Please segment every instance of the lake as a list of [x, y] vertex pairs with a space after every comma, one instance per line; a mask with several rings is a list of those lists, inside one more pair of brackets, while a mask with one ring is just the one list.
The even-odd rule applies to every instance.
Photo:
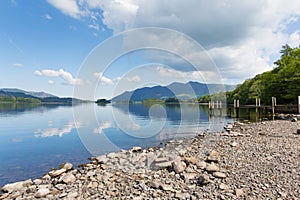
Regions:
[[190, 104], [161, 106], [163, 105], [154, 105], [156, 106], [137, 104], [116, 104], [104, 106], [100, 106], [93, 104], [82, 104], [74, 106], [44, 105], [39, 106], [16, 104], [1, 104], [0, 110], [0, 186], [10, 182], [39, 177], [48, 172], [52, 167], [56, 168], [62, 163], [67, 161], [72, 163], [76, 166], [83, 163], [87, 162], [89, 157], [95, 156], [123, 149], [129, 149], [134, 146], [140, 146], [144, 148], [158, 145], [172, 139], [195, 136], [197, 133], [205, 131], [215, 131], [223, 129], [224, 124], [232, 120], [225, 117], [226, 113], [221, 114], [209, 118], [208, 107]]

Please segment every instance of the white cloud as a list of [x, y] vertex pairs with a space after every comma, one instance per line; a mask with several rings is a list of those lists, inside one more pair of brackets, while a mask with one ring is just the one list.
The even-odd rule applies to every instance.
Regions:
[[179, 81], [179, 80], [185, 82], [190, 81], [188, 80], [193, 80], [201, 82], [209, 82], [206, 80], [213, 80], [217, 83], [216, 78], [218, 78], [218, 76], [217, 72], [209, 71], [204, 71], [206, 70], [200, 71], [193, 71], [185, 72], [165, 67], [159, 66], [155, 69], [157, 70], [159, 76], [163, 78], [173, 78]]
[[13, 66], [16, 67], [23, 67], [23, 64], [19, 63], [14, 63]]
[[56, 83], [52, 80], [48, 80], [48, 84], [50, 85], [54, 85]]
[[[287, 3], [281, 0], [260, 0], [256, 1], [222, 0], [209, 1], [197, 0], [174, 0], [171, 2], [167, 0], [82, 0], [68, 0], [66, 4], [58, 0], [48, 0], [54, 6], [67, 15], [77, 18], [82, 16], [91, 18], [90, 28], [97, 30], [102, 19], [103, 24], [115, 33], [128, 30], [132, 28], [151, 27], [156, 27], [169, 28], [186, 34], [204, 46], [204, 47], [217, 65], [224, 79], [235, 81], [240, 81], [272, 68], [272, 58], [277, 57], [282, 45], [288, 43], [294, 46], [298, 46], [300, 42], [299, 30], [289, 30], [294, 23], [299, 23], [300, 9], [300, 0], [291, 0]], [[124, 40], [126, 46], [132, 42], [143, 45], [146, 37], [154, 43], [167, 47], [181, 48], [182, 55], [189, 59], [196, 60], [203, 63], [200, 55], [196, 55], [185, 41], [180, 38], [165, 39], [169, 36], [150, 33], [144, 33], [143, 35], [139, 35], [128, 41]], [[180, 66], [180, 62], [176, 57], [170, 58], [164, 58], [171, 63]], [[161, 59], [159, 52], [158, 54], [152, 54], [150, 61]], [[203, 70], [210, 70], [210, 65]]]
[[48, 20], [51, 20], [52, 18], [49, 14], [45, 14], [43, 17]]
[[37, 70], [33, 73], [38, 76], [55, 77], [59, 77], [66, 81], [68, 84], [73, 85], [81, 85], [82, 83], [83, 82], [79, 79], [73, 78], [72, 74], [61, 69], [57, 71], [48, 69], [40, 71], [38, 70]]
[[99, 81], [102, 85], [112, 85], [113, 84], [113, 80], [110, 79], [102, 75], [104, 74], [101, 72], [99, 73], [94, 73], [94, 77], [95, 75]]
[[91, 29], [99, 30], [99, 25], [97, 24], [91, 24], [87, 26]]
[[136, 75], [136, 76], [131, 77], [127, 77], [127, 81], [132, 82], [140, 82], [141, 80], [141, 78], [140, 77]]
[[59, 10], [63, 13], [77, 19], [79, 19], [81, 15], [83, 15], [84, 12], [80, 10], [76, 1], [77, 0], [47, 0], [49, 4], [50, 4]]

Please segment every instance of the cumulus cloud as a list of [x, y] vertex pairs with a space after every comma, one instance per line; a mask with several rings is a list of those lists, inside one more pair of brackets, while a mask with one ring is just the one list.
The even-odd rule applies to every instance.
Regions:
[[66, 81], [68, 84], [73, 85], [81, 85], [82, 83], [83, 82], [79, 79], [73, 78], [72, 74], [61, 69], [57, 71], [56, 70], [46, 69], [41, 71], [37, 70], [33, 73], [37, 76], [55, 77], [59, 77]]
[[83, 16], [83, 11], [81, 11], [77, 4], [76, 0], [63, 0], [65, 1], [57, 0], [47, 0], [47, 2], [59, 10], [64, 14], [68, 15], [74, 18], [79, 19], [82, 14]]
[[112, 85], [113, 84], [113, 80], [110, 79], [102, 75], [104, 74], [101, 72], [97, 73], [94, 73], [94, 76], [97, 77], [97, 78], [102, 85]]
[[136, 75], [136, 76], [131, 77], [127, 77], [127, 81], [132, 82], [140, 82], [141, 80], [141, 78], [140, 77]]
[[[270, 59], [278, 56], [282, 45], [288, 43], [294, 46], [300, 45], [300, 37], [299, 30], [288, 30], [294, 23], [299, 23], [300, 9], [300, 0], [291, 0], [287, 3], [281, 0], [260, 0], [256, 1], [222, 0], [215, 1], [193, 0], [174, 0], [171, 2], [168, 0], [129, 0], [125, 1], [119, 0], [80, 0], [76, 1], [68, 0], [70, 5], [59, 3], [61, 1], [55, 0], [48, 0], [57, 8], [66, 14], [73, 17], [80, 16], [90, 17], [92, 22], [91, 28], [97, 29], [96, 24], [101, 20], [104, 25], [116, 33], [134, 28], [149, 27], [158, 27], [167, 28], [182, 32], [196, 41], [204, 47], [213, 60], [217, 65], [225, 80], [243, 80], [263, 71], [271, 69], [273, 60]], [[152, 39], [152, 42], [164, 46], [170, 46], [170, 40], [164, 40], [167, 36], [145, 32], [145, 33], [127, 41], [124, 39], [125, 46], [133, 42], [143, 44], [145, 38]], [[201, 56], [193, 54], [193, 49], [180, 38], [172, 38], [174, 48], [182, 48], [182, 54], [188, 59], [195, 59], [202, 63]], [[179, 59], [174, 57], [168, 58], [171, 64], [177, 63], [180, 67]], [[151, 59], [161, 58], [159, 54], [151, 54]], [[209, 70], [210, 66], [207, 66], [205, 70]], [[65, 7], [73, 8], [67, 10]]]

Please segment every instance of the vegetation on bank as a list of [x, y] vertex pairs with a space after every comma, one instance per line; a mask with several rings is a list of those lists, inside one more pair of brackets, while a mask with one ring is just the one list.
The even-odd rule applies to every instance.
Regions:
[[30, 98], [18, 97], [4, 96], [0, 96], [0, 103], [16, 103], [33, 104], [41, 104], [41, 100], [40, 100], [36, 98]]
[[202, 103], [206, 103], [212, 100], [224, 100], [226, 96], [226, 98], [228, 103], [232, 103], [235, 99], [239, 99], [241, 104], [255, 104], [256, 98], [261, 99], [262, 104], [271, 104], [271, 97], [276, 97], [279, 104], [296, 104], [300, 93], [300, 46], [298, 47], [292, 48], [288, 45], [283, 45], [281, 52], [281, 58], [273, 63], [277, 66], [273, 70], [257, 75], [251, 79], [245, 80], [243, 84], [239, 85], [235, 90], [224, 93], [219, 93], [212, 95], [206, 95], [199, 98], [198, 101]]

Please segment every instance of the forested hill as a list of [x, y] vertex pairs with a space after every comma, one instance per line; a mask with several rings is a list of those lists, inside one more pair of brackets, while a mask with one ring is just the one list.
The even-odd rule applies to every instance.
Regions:
[[[278, 104], [296, 104], [299, 96], [300, 96], [300, 47], [292, 48], [288, 45], [283, 45], [281, 52], [281, 58], [273, 63], [277, 66], [273, 70], [257, 75], [253, 78], [245, 81], [234, 90], [226, 93], [227, 102], [232, 103], [234, 99], [239, 99], [241, 104], [255, 104], [255, 99], [260, 97], [262, 104], [266, 105], [271, 104], [271, 98], [276, 96]], [[224, 94], [216, 94], [218, 95], [206, 96], [199, 99], [199, 102], [207, 102], [211, 99], [215, 100], [219, 100], [220, 97], [224, 96]]]
[[255, 104], [255, 98], [260, 98], [263, 104], [268, 104], [271, 102], [271, 98], [276, 97], [278, 103], [283, 104], [297, 103], [298, 96], [300, 95], [300, 47], [292, 48], [288, 45], [284, 45], [281, 51], [281, 58], [274, 63], [277, 67], [272, 70], [256, 76], [252, 79], [247, 80], [242, 84], [237, 87], [234, 91], [227, 93], [227, 101], [231, 102], [235, 99], [239, 99], [242, 104]]

